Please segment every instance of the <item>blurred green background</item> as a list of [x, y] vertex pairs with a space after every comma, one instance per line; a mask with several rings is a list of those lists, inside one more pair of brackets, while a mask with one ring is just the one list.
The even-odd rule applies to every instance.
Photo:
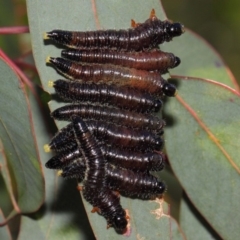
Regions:
[[[233, 73], [239, 83], [240, 81], [240, 69], [239, 65], [240, 61], [240, 1], [234, 0], [223, 0], [219, 1], [215, 0], [166, 0], [161, 0], [166, 11], [168, 18], [183, 23], [188, 28], [196, 32], [208, 41], [220, 54]], [[0, 0], [0, 26], [5, 26], [22, 25], [27, 24], [26, 5], [24, 0]], [[15, 35], [9, 36], [4, 35], [0, 36], [0, 47], [4, 49], [10, 57], [16, 57], [20, 54], [25, 53], [30, 50], [29, 41], [26, 34], [19, 36]]]
[[[168, 18], [183, 23], [188, 28], [197, 33], [209, 42], [220, 54], [233, 73], [238, 82], [240, 83], [240, 69], [239, 65], [240, 61], [240, 44], [239, 46], [240, 38], [240, 1], [236, 0], [193, 0], [162, 0]], [[198, 54], [204, 54], [203, 52]], [[194, 55], [193, 60], [194, 62]]]

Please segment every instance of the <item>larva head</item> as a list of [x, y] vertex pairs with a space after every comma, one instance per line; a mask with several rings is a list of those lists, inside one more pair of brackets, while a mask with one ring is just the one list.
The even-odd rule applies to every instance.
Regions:
[[175, 85], [171, 84], [167, 82], [162, 86], [162, 90], [165, 95], [169, 97], [174, 97], [176, 95], [177, 91]]
[[161, 137], [157, 137], [154, 139], [155, 149], [157, 150], [161, 150], [163, 148], [164, 142], [162, 138]]
[[126, 218], [125, 214], [123, 215], [118, 215], [113, 218], [112, 225], [117, 232], [119, 233], [123, 233], [126, 229], [128, 222]]
[[157, 193], [159, 194], [163, 194], [166, 190], [166, 186], [164, 182], [160, 181], [158, 181], [156, 188], [157, 186]]
[[149, 162], [151, 162], [152, 167], [151, 168], [152, 171], [160, 171], [164, 168], [164, 164], [165, 156], [162, 152], [160, 153], [156, 153], [152, 154], [150, 159]]
[[181, 62], [180, 58], [179, 57], [175, 57], [174, 65], [173, 68], [179, 66]]
[[171, 38], [179, 36], [184, 33], [184, 26], [182, 24], [178, 23], [168, 23], [170, 24], [166, 24], [165, 28], [165, 32], [169, 35], [169, 40], [171, 40]]
[[156, 99], [154, 103], [154, 104], [153, 108], [154, 112], [158, 112], [162, 107], [163, 103], [160, 99]]

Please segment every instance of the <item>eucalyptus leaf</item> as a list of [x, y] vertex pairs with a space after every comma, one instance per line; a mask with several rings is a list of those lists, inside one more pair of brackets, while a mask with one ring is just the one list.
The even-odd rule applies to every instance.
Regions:
[[1, 100], [0, 111], [0, 119], [1, 117], [0, 131], [2, 150], [2, 154], [4, 161], [4, 169], [3, 177], [6, 181], [6, 185], [10, 194], [14, 209], [14, 210], [11, 216], [17, 213], [29, 213], [38, 209], [43, 201], [44, 193], [44, 183], [40, 164], [38, 158], [38, 153], [36, 149], [35, 140], [34, 129], [32, 121], [32, 117], [27, 94], [23, 87], [22, 83], [14, 71], [7, 65], [3, 59], [0, 59], [0, 70], [3, 77], [1, 82], [0, 95]]
[[221, 238], [215, 234], [207, 229], [206, 225], [202, 217], [197, 213], [196, 209], [193, 208], [188, 201], [187, 201], [185, 197], [181, 202], [180, 215], [180, 223], [183, 230], [185, 234], [187, 239], [191, 239], [193, 235], [195, 240], [203, 240], [201, 239], [210, 240], [217, 240]]
[[[166, 146], [173, 170], [181, 183], [187, 194], [196, 207], [215, 230], [225, 239], [238, 239], [240, 232], [239, 227], [240, 217], [235, 210], [240, 208], [239, 196], [240, 198], [240, 180], [239, 176], [240, 170], [239, 152], [240, 136], [240, 102], [239, 93], [232, 89], [222, 84], [216, 82], [197, 79], [186, 78], [178, 81], [178, 87], [179, 93], [175, 101], [170, 101], [165, 105], [166, 112], [171, 113], [172, 119], [171, 127], [166, 129], [165, 138], [168, 144]], [[226, 222], [231, 222], [231, 224], [226, 224]]]

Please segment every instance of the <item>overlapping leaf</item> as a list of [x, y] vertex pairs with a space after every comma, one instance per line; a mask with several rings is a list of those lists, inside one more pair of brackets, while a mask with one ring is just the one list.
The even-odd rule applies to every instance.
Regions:
[[38, 154], [36, 150], [34, 131], [28, 98], [21, 82], [13, 70], [7, 65], [3, 59], [0, 59], [0, 71], [3, 77], [1, 82], [0, 95], [1, 100], [0, 109], [0, 117], [1, 155], [2, 175], [14, 208], [11, 214], [12, 215], [19, 213], [28, 213], [37, 210], [43, 201], [44, 193], [44, 183], [38, 158]]
[[[178, 84], [179, 94], [176, 101], [170, 101], [166, 106], [167, 110], [174, 118], [172, 126], [167, 129], [166, 133], [167, 149], [171, 162], [174, 171], [185, 189], [187, 194], [206, 219], [224, 239], [237, 239], [239, 235], [239, 231], [237, 229], [240, 219], [236, 212], [240, 205], [239, 199], [240, 195], [240, 180], [239, 176], [240, 170], [239, 152], [240, 136], [240, 98], [237, 92], [224, 85], [211, 81], [205, 81], [201, 79], [183, 79]], [[232, 223], [227, 225], [226, 221]]]

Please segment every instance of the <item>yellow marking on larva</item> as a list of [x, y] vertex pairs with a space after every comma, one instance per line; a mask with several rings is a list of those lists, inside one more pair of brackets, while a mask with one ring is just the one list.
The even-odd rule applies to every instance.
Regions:
[[45, 152], [50, 152], [51, 150], [49, 145], [47, 144], [45, 144], [44, 147], [43, 147]]
[[54, 86], [54, 82], [52, 81], [48, 81], [48, 87], [53, 87]]
[[174, 97], [178, 95], [178, 92], [177, 89], [174, 95]]
[[47, 56], [46, 61], [46, 63], [50, 63], [50, 56]]
[[62, 176], [63, 170], [59, 170], [57, 173], [57, 176]]
[[49, 39], [48, 33], [46, 31], [43, 35], [43, 39], [45, 40]]

